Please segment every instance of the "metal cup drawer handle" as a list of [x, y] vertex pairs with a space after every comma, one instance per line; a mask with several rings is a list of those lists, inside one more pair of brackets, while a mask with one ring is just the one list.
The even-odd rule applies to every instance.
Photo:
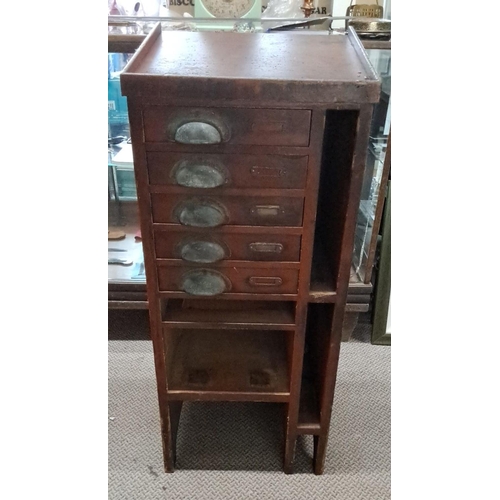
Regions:
[[281, 243], [258, 242], [248, 244], [251, 251], [261, 253], [276, 253], [278, 254], [282, 252], [284, 247]]
[[221, 186], [228, 182], [229, 176], [227, 169], [221, 163], [211, 160], [204, 160], [200, 158], [192, 160], [182, 160], [175, 165], [172, 173], [175, 183], [184, 187], [199, 188], [213, 188]]
[[227, 257], [229, 253], [223, 245], [214, 241], [198, 240], [183, 241], [180, 245], [180, 249], [179, 253], [182, 259], [189, 262], [200, 263], [212, 263], [220, 261]]
[[279, 286], [283, 284], [283, 281], [281, 277], [268, 277], [265, 276], [261, 277], [250, 277], [249, 280], [249, 284], [252, 286]]
[[197, 121], [193, 122], [189, 122], [182, 125], [176, 130], [175, 137], [175, 142], [183, 144], [218, 144], [222, 142], [222, 137], [220, 131], [213, 124]]
[[187, 272], [182, 276], [180, 288], [185, 292], [192, 295], [205, 296], [213, 296], [221, 294], [230, 290], [231, 288], [231, 282], [227, 277], [217, 271], [206, 269], [198, 269]]
[[178, 221], [183, 225], [195, 227], [216, 227], [222, 225], [228, 220], [228, 216], [226, 208], [221, 204], [213, 200], [193, 198], [180, 203], [173, 212]]
[[228, 141], [231, 135], [230, 130], [223, 118], [213, 111], [202, 108], [197, 108], [187, 111], [183, 110], [182, 112], [172, 116], [167, 126], [167, 133], [170, 139], [181, 144], [201, 145], [220, 144]]

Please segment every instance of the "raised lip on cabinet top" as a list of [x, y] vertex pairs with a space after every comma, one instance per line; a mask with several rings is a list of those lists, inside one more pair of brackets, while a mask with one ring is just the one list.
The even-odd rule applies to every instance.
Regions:
[[275, 106], [285, 107], [311, 105], [336, 105], [347, 104], [356, 105], [378, 102], [380, 94], [380, 80], [373, 68], [360, 40], [352, 28], [345, 35], [304, 37], [288, 32], [243, 34], [228, 32], [204, 32], [162, 31], [158, 23], [144, 40], [121, 74], [122, 94], [156, 104], [174, 102], [189, 102], [209, 96], [212, 105], [243, 105], [250, 102], [254, 106]]

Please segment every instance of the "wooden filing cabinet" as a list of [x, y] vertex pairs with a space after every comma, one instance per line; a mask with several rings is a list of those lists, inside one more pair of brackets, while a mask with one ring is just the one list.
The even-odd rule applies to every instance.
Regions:
[[315, 473], [322, 473], [324, 462], [350, 268], [353, 234], [373, 103], [379, 98], [379, 83], [353, 30], [348, 35], [304, 37], [289, 33], [262, 34], [162, 32], [158, 25], [147, 37], [121, 75], [122, 91], [128, 102], [147, 279], [151, 334], [154, 348], [165, 470], [175, 469], [175, 442], [183, 401], [246, 401], [283, 403], [285, 417], [284, 470], [291, 473], [296, 439], [301, 433], [315, 436]]

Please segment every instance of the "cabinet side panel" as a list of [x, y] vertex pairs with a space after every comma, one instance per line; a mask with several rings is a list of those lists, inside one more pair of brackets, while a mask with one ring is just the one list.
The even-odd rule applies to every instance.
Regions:
[[160, 304], [158, 291], [151, 212], [151, 202], [148, 189], [148, 180], [146, 152], [144, 144], [143, 123], [141, 108], [135, 100], [128, 98], [128, 109], [133, 151], [134, 170], [137, 187], [137, 194], [139, 207], [141, 231], [145, 265], [149, 312], [150, 329], [153, 346], [161, 428], [164, 462], [166, 471], [172, 471], [173, 469], [175, 451], [172, 446], [172, 425], [166, 391], [167, 379], [165, 363], [165, 355], [162, 331]]

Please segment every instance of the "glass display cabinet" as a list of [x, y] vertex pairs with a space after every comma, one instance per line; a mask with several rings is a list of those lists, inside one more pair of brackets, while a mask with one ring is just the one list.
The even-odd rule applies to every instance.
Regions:
[[[119, 75], [133, 54], [129, 52], [108, 52], [108, 283], [110, 307], [147, 308], [145, 280], [135, 180], [126, 99], [121, 95]], [[132, 48], [123, 47], [124, 51]]]
[[380, 101], [374, 111], [370, 133], [370, 139], [361, 195], [360, 207], [358, 214], [353, 257], [353, 264], [356, 274], [361, 281], [366, 284], [370, 283], [372, 275], [383, 208], [390, 168], [390, 136], [391, 114], [391, 59], [390, 42], [384, 45], [380, 43], [376, 44], [367, 44], [366, 50], [369, 58], [375, 70], [381, 78], [381, 94]]
[[391, 86], [391, 41], [372, 40], [363, 40], [363, 45], [374, 68], [381, 79], [381, 95], [379, 103], [375, 107], [373, 114], [359, 209], [357, 218], [353, 253], [350, 286], [343, 331], [343, 340], [347, 342], [358, 322], [359, 313], [370, 311], [373, 303], [375, 262], [380, 242], [380, 233], [385, 198], [390, 170], [390, 143], [391, 117], [390, 108]]
[[[147, 309], [147, 299], [138, 210], [126, 99], [121, 95], [119, 79], [120, 72], [147, 35], [157, 18], [141, 18], [110, 16], [108, 22], [108, 170], [109, 177], [108, 244], [108, 271], [109, 308]], [[382, 78], [382, 91], [381, 100], [374, 110], [370, 135], [370, 140], [357, 223], [350, 284], [346, 312], [344, 341], [348, 339], [357, 322], [358, 314], [369, 310], [372, 291], [371, 279], [383, 206], [380, 202], [384, 198], [390, 162], [390, 41], [373, 39], [363, 40], [364, 47], [375, 70]], [[200, 18], [162, 18], [162, 30], [224, 30], [248, 32], [275, 27], [297, 23], [298, 19], [284, 19], [262, 24], [262, 20], [240, 19], [201, 19]], [[329, 23], [324, 17], [317, 17], [316, 24], [294, 30], [306, 36], [328, 34]]]

